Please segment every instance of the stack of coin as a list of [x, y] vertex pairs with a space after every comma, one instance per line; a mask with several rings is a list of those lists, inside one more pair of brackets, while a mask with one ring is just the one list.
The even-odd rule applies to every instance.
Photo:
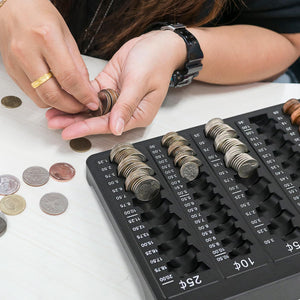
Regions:
[[224, 132], [223, 132], [217, 136], [216, 137], [214, 141], [214, 146], [216, 150], [217, 151], [222, 152], [224, 155], [231, 147], [238, 146], [239, 146], [243, 148], [243, 152], [248, 152], [248, 149], [246, 145], [238, 139], [236, 137], [232, 137], [232, 134], [226, 131]]
[[121, 144], [118, 144], [113, 147], [110, 153], [110, 160], [116, 162], [118, 165], [117, 170], [119, 176], [125, 177], [125, 187], [127, 191], [132, 191], [135, 195], [138, 200], [145, 202], [150, 201], [155, 198], [160, 192], [160, 182], [153, 176], [155, 173], [151, 167], [145, 163], [146, 159], [145, 155], [137, 149], [131, 144], [125, 143]]
[[205, 128], [205, 133], [207, 137], [210, 137], [214, 139], [219, 135], [226, 132], [229, 135], [231, 135], [231, 137], [236, 137], [237, 135], [236, 131], [232, 127], [225, 123], [224, 122], [222, 119], [218, 118], [214, 118], [212, 119], [206, 123]]
[[259, 166], [259, 162], [243, 150], [245, 150], [245, 149], [243, 145], [237, 145], [232, 147], [225, 153], [224, 158], [225, 163], [226, 167], [230, 167], [236, 171], [241, 178], [248, 178]]
[[96, 117], [104, 115], [108, 113], [112, 108], [116, 102], [119, 96], [119, 93], [116, 91], [112, 89], [102, 89], [98, 94], [99, 102], [99, 106], [98, 110], [94, 111], [90, 111], [90, 114], [94, 117]]
[[197, 178], [199, 174], [199, 168], [202, 164], [201, 160], [195, 156], [196, 154], [194, 150], [189, 146], [188, 140], [181, 136], [176, 132], [169, 132], [163, 136], [161, 141], [162, 145], [168, 149], [168, 155], [174, 157], [174, 165], [180, 167], [180, 175], [184, 178], [186, 178], [189, 182]]
[[[292, 98], [285, 102], [285, 103], [283, 106], [283, 112], [289, 115], [290, 115], [291, 120], [292, 124], [296, 124], [296, 125], [300, 126], [300, 103], [298, 99]], [[300, 132], [300, 128], [299, 126], [299, 130]]]

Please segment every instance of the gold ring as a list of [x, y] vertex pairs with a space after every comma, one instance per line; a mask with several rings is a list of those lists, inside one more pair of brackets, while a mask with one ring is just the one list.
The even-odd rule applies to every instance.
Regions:
[[31, 86], [35, 89], [47, 81], [52, 77], [53, 77], [53, 75], [50, 71], [49, 73], [47, 73], [42, 76], [36, 80], [31, 83]]

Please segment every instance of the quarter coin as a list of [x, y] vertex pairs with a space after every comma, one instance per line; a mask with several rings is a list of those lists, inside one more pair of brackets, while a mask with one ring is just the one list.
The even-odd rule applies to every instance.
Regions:
[[24, 182], [29, 185], [32, 186], [36, 187], [44, 185], [48, 182], [49, 178], [49, 173], [45, 168], [37, 166], [33, 166], [24, 170], [22, 177]]
[[2, 105], [3, 105], [8, 108], [15, 108], [19, 107], [22, 103], [22, 100], [19, 98], [15, 96], [5, 96], [7, 97], [3, 97], [1, 100]]
[[75, 168], [71, 165], [67, 163], [57, 163], [51, 166], [49, 172], [51, 177], [56, 180], [59, 181], [68, 181], [72, 179], [75, 175]]
[[19, 214], [24, 211], [24, 210], [26, 206], [26, 202], [24, 198], [18, 195], [9, 195], [4, 197], [3, 197], [0, 202], [0, 210], [7, 215], [15, 215]]
[[91, 146], [91, 142], [86, 138], [75, 138], [77, 139], [73, 139], [69, 141], [70, 146], [74, 151], [79, 152], [85, 152], [89, 150], [90, 150]]
[[0, 236], [1, 236], [6, 232], [7, 226], [7, 221], [6, 216], [2, 213], [0, 211]]
[[0, 175], [0, 195], [10, 195], [15, 193], [19, 190], [20, 186], [20, 182], [19, 179], [14, 176], [9, 174], [4, 174], [6, 175]]
[[68, 206], [68, 202], [67, 198], [63, 195], [59, 193], [46, 193], [40, 200], [40, 207], [42, 211], [50, 215], [57, 215], [62, 214], [66, 210]]

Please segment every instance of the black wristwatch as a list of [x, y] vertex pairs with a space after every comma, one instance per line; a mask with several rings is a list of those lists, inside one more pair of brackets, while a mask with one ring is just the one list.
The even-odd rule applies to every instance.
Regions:
[[187, 59], [182, 70], [175, 70], [171, 78], [170, 85], [172, 87], [181, 87], [187, 85], [191, 83], [193, 78], [197, 76], [202, 68], [203, 53], [199, 44], [198, 41], [193, 34], [189, 32], [183, 24], [178, 23], [176, 24], [172, 24], [160, 27], [161, 30], [171, 30], [178, 34], [178, 35], [182, 37], [186, 44], [187, 50]]

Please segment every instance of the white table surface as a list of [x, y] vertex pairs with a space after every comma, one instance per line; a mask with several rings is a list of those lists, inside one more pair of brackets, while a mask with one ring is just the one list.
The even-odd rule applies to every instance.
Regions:
[[[87, 183], [85, 175], [85, 160], [92, 154], [110, 149], [114, 144], [121, 142], [135, 142], [162, 135], [170, 131], [176, 131], [203, 124], [213, 117], [225, 118], [281, 103], [293, 97], [300, 97], [300, 85], [293, 84], [260, 83], [229, 87], [194, 83], [188, 87], [170, 91], [154, 122], [145, 129], [136, 129], [117, 137], [110, 135], [101, 135], [89, 137], [93, 145], [92, 149], [84, 153], [73, 152], [66, 141], [62, 140], [59, 130], [51, 130], [47, 128], [44, 109], [37, 108], [33, 102], [23, 93], [9, 77], [0, 60], [0, 98], [9, 95], [19, 96], [24, 102], [18, 109], [9, 109], [0, 104], [0, 174], [13, 174], [21, 180], [21, 188], [17, 193], [26, 199], [27, 206], [24, 212], [16, 216], [7, 216], [8, 222], [7, 232], [0, 238], [0, 300], [71, 299], [98, 299], [119, 300], [126, 299], [135, 300], [144, 298], [142, 289], [122, 247], [115, 234], [94, 193]], [[76, 175], [71, 181], [63, 183], [51, 180], [43, 187], [31, 187], [22, 182], [22, 173], [28, 167], [37, 165], [49, 169], [55, 162], [68, 162], [76, 168]], [[69, 207], [64, 214], [57, 216], [46, 215], [39, 209], [39, 200], [47, 192], [61, 192], [69, 199]], [[92, 79], [103, 67], [105, 62], [94, 58], [84, 57]]]

